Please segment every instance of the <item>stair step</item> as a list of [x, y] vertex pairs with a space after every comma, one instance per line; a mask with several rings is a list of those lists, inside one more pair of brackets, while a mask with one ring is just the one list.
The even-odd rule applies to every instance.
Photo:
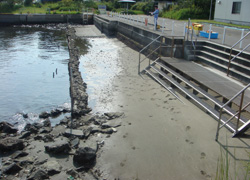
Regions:
[[[224, 104], [215, 98], [199, 87], [195, 85], [187, 79], [174, 71], [165, 65], [160, 62], [154, 62], [170, 73], [183, 82], [193, 89], [201, 94], [212, 102], [216, 105], [220, 107], [222, 107]], [[232, 116], [237, 113], [235, 111], [226, 105], [225, 110], [226, 112]], [[249, 120], [241, 116], [240, 122], [245, 123]], [[163, 59], [161, 60], [167, 63], [167, 61]]]
[[[197, 57], [212, 64], [213, 64], [221, 69], [225, 72], [227, 72], [227, 67], [221, 64], [211, 60], [210, 59], [203, 56], [197, 55], [199, 56], [195, 56]], [[248, 82], [250, 82], [250, 76], [246, 74], [231, 68], [230, 71], [231, 73], [236, 74], [239, 76], [245, 78], [243, 79], [248, 79]]]
[[[204, 102], [199, 98], [193, 94], [190, 93], [187, 89], [182, 86], [172, 78], [168, 76], [163, 72], [161, 70], [154, 66], [151, 66], [151, 68], [162, 76], [172, 84], [175, 86], [190, 98], [195, 101], [198, 105], [204, 109], [214, 117], [217, 119], [219, 118], [219, 113], [206, 103]], [[230, 131], [235, 132], [235, 128], [236, 128], [234, 124], [230, 123], [229, 123], [225, 125]], [[155, 79], [159, 82], [163, 80], [159, 80], [160, 78], [156, 76], [153, 78]], [[226, 122], [226, 118], [222, 116], [222, 121], [223, 123]], [[146, 72], [150, 72], [150, 75], [154, 73], [148, 69]]]
[[244, 133], [250, 126], [250, 120], [247, 121], [249, 122], [247, 122], [239, 128], [237, 134], [235, 130], [235, 132], [233, 136], [234, 137], [236, 137]]
[[[222, 54], [228, 58], [224, 58], [228, 61], [230, 54], [231, 53], [227, 52], [217, 49], [214, 48], [209, 46], [203, 46], [203, 48], [208, 49], [212, 51], [214, 51], [220, 54]], [[246, 58], [239, 56], [235, 59], [235, 63], [236, 62], [239, 64], [247, 65], [250, 64], [250, 60], [249, 60]], [[232, 54], [232, 59], [235, 55], [236, 54]], [[243, 62], [240, 62], [241, 61]]]
[[[202, 53], [215, 58], [220, 59], [218, 60], [223, 61], [223, 65], [227, 67], [229, 62], [229, 60], [220, 56], [216, 55], [206, 51], [199, 51]], [[237, 63], [234, 61], [232, 61], [231, 64], [231, 69], [233, 65], [234, 66], [241, 68], [247, 73], [244, 74], [250, 74], [250, 70], [249, 67], [247, 67], [241, 64]]]

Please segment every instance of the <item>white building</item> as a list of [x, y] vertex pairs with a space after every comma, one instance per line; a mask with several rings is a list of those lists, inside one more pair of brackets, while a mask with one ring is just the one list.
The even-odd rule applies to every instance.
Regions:
[[224, 22], [229, 23], [237, 24], [242, 25], [246, 25], [250, 26], [250, 0], [216, 0], [215, 10], [214, 19], [216, 21]]

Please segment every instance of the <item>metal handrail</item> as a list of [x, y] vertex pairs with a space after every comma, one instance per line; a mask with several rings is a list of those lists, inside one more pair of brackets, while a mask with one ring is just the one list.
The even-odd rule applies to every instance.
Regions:
[[[162, 35], [161, 35], [156, 38], [146, 46], [142, 49], [139, 51], [139, 57], [138, 70], [138, 74], [140, 74], [140, 65], [141, 63], [142, 62], [149, 56], [145, 57], [141, 62], [141, 54], [143, 51], [153, 43], [159, 39]], [[151, 52], [150, 56], [152, 54]]]
[[[140, 66], [141, 62], [142, 62], [146, 59], [151, 55], [154, 53], [160, 48], [160, 55], [161, 53], [161, 48], [168, 47], [172, 47], [171, 56], [172, 58], [173, 45], [175, 38], [176, 37], [182, 37], [184, 36], [171, 36], [172, 38], [172, 45], [170, 46], [162, 46], [162, 39], [160, 42], [160, 46], [155, 49], [148, 55], [143, 59], [141, 61], [141, 55], [143, 51], [155, 42], [160, 38], [163, 37], [167, 37], [164, 35], [160, 35], [156, 38], [146, 46], [144, 48], [139, 51], [139, 56], [138, 71], [139, 76], [140, 74]], [[149, 60], [149, 66], [150, 64], [150, 58]], [[183, 47], [184, 49], [184, 45], [183, 43]]]
[[230, 52], [229, 60], [227, 72], [227, 77], [229, 75], [229, 71], [230, 67], [232, 61], [237, 57], [245, 50], [250, 46], [250, 44], [249, 44], [240, 52], [235, 56], [233, 57], [235, 58], [231, 59], [232, 57], [232, 51], [235, 46], [246, 38], [250, 33], [250, 30], [248, 33], [239, 40], [231, 47]]
[[[239, 132], [238, 131], [239, 122], [241, 114], [241, 113], [244, 109], [250, 105], [250, 103], [249, 103], [242, 108], [242, 106], [244, 99], [244, 92], [250, 87], [250, 83], [246, 86], [236, 94], [222, 106], [221, 106], [220, 110], [220, 114], [219, 116], [217, 129], [216, 136], [216, 141], [218, 141], [219, 131], [219, 130], [231, 121], [234, 117], [238, 116], [237, 119], [237, 123], [235, 133]], [[222, 112], [226, 106], [230, 103], [236, 98], [240, 95], [241, 93], [241, 99], [240, 104], [239, 111], [230, 118], [220, 126], [222, 117]]]

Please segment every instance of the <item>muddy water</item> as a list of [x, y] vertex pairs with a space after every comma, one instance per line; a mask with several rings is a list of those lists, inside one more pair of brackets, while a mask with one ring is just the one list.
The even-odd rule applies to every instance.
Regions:
[[[69, 92], [68, 60], [69, 56], [67, 45], [64, 24], [60, 27], [55, 27], [51, 26], [47, 27], [36, 27], [34, 26], [30, 27], [26, 26], [4, 27], [0, 28], [0, 81], [0, 121], [8, 121], [22, 127], [27, 122], [35, 122], [38, 118], [38, 114], [43, 111], [49, 111], [60, 106], [68, 106], [70, 101]], [[28, 119], [24, 119], [21, 113], [28, 113], [29, 117]]]
[[92, 39], [87, 39], [88, 45], [89, 43], [89, 48], [87, 54], [81, 55], [80, 62], [80, 70], [82, 74], [83, 79], [87, 84], [87, 90], [89, 97], [89, 105], [92, 109], [92, 113], [101, 113], [111, 111], [116, 111], [115, 107], [112, 100], [113, 93], [112, 86], [112, 82], [114, 79], [122, 70], [119, 58], [119, 52], [122, 47], [116, 44], [117, 39], [107, 38], [94, 38]]

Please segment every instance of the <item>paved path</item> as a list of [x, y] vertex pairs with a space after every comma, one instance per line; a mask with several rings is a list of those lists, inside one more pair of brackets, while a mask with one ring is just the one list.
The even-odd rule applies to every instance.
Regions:
[[[110, 20], [117, 20], [125, 22], [132, 24], [136, 26], [140, 26], [148, 29], [150, 30], [154, 30], [153, 22], [154, 22], [153, 16], [140, 15], [126, 16], [125, 15], [124, 18], [118, 18], [117, 16], [110, 17], [112, 16], [102, 15], [104, 17]], [[188, 22], [186, 21], [181, 21], [164, 18], [159, 18], [158, 20], [158, 24], [162, 26], [164, 26], [163, 25], [165, 21], [164, 31], [163, 33], [170, 36], [171, 35], [184, 35], [184, 31], [185, 23], [187, 26]], [[225, 41], [224, 45], [231, 47], [234, 44], [241, 38], [242, 30], [240, 29], [228, 27], [226, 30]], [[209, 41], [215, 42], [219, 44], [222, 44], [224, 30], [224, 26], [221, 26], [221, 27], [213, 25], [212, 27], [212, 31], [214, 32], [218, 32], [219, 34], [218, 39], [212, 39]], [[245, 39], [243, 40], [242, 44], [242, 48], [246, 47], [250, 42], [250, 35]], [[209, 30], [209, 24], [202, 24], [204, 25], [203, 29], [206, 31]], [[198, 41], [199, 40], [205, 41], [209, 39], [202, 37], [198, 37]], [[148, 17], [148, 24], [149, 24], [146, 28], [144, 23], [146, 17], [147, 19]], [[239, 45], [241, 44], [239, 44], [234, 48], [240, 50]], [[244, 30], [244, 36], [248, 31], [250, 30]], [[162, 29], [158, 30], [157, 30], [160, 34], [162, 31]], [[250, 46], [246, 51], [250, 52]], [[125, 17], [130, 19], [129, 20], [125, 19], [124, 19]], [[174, 22], [174, 27], [173, 24], [173, 20]], [[173, 28], [173, 33], [172, 31]]]

